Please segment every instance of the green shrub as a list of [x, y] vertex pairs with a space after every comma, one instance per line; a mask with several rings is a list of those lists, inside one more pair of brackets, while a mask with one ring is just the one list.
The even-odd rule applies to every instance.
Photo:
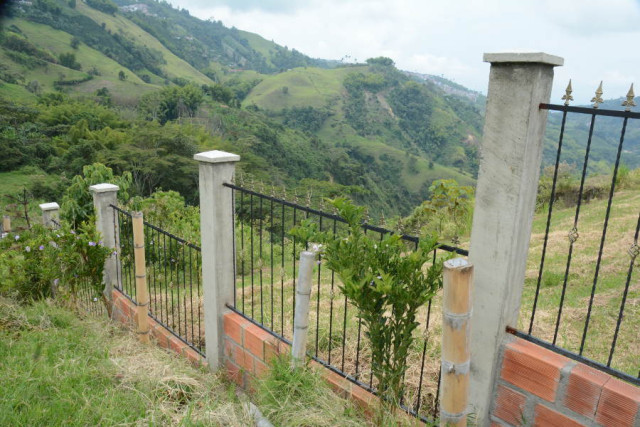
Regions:
[[103, 245], [98, 232], [91, 223], [83, 223], [75, 230], [64, 222], [59, 230], [51, 230], [38, 225], [29, 230], [20, 233], [10, 234], [0, 241], [0, 273], [7, 280], [3, 280], [0, 290], [4, 294], [12, 295], [23, 301], [32, 301], [55, 295], [69, 301], [75, 308], [79, 289], [82, 284], [88, 283], [96, 298], [100, 298], [106, 304], [102, 291], [102, 274], [105, 260], [112, 251]]
[[299, 238], [301, 242], [319, 242], [327, 267], [334, 271], [340, 280], [339, 288], [357, 309], [359, 317], [366, 328], [372, 354], [371, 366], [374, 375], [379, 381], [378, 391], [386, 406], [398, 405], [404, 392], [403, 378], [407, 368], [406, 358], [413, 341], [413, 333], [418, 325], [416, 318], [417, 310], [433, 297], [442, 285], [442, 261], [438, 260], [424, 270], [424, 265], [430, 262], [437, 245], [437, 235], [432, 235], [421, 239], [417, 250], [411, 252], [399, 234], [385, 234], [381, 240], [371, 234], [365, 234], [362, 226], [365, 208], [353, 205], [348, 199], [339, 198], [331, 202], [348, 225], [346, 234], [318, 231], [318, 224], [308, 220], [292, 230], [292, 234]]

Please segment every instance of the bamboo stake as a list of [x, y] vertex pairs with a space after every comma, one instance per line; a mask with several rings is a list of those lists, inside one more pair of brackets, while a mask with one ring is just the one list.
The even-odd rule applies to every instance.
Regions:
[[4, 215], [3, 218], [3, 232], [6, 233], [11, 233], [11, 220], [10, 216], [6, 215]]
[[469, 262], [461, 257], [444, 262], [443, 324], [442, 341], [441, 391], [440, 404], [440, 426], [467, 426], [467, 410], [470, 364], [469, 336], [470, 320], [472, 309], [471, 294], [473, 267]]
[[304, 363], [306, 351], [306, 344], [308, 332], [309, 316], [309, 303], [311, 291], [313, 268], [316, 256], [315, 252], [306, 251], [300, 252], [299, 277], [297, 284], [294, 323], [294, 332], [292, 346], [292, 357], [291, 364], [292, 368], [297, 367]]
[[146, 266], [143, 221], [143, 214], [140, 212], [133, 212], [132, 219], [134, 242], [135, 272], [136, 282], [136, 298], [137, 302], [135, 318], [138, 336], [140, 341], [144, 343], [149, 343], [149, 329], [148, 314], [149, 298], [146, 280]]

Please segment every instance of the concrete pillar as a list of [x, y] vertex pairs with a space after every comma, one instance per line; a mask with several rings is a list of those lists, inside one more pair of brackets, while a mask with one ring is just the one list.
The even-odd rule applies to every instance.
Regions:
[[[118, 228], [118, 224], [115, 210], [110, 205], [117, 206], [117, 192], [120, 188], [116, 185], [105, 183], [90, 186], [89, 189], [93, 196], [93, 200], [96, 217], [96, 228], [101, 233], [104, 246], [111, 248], [115, 251], [119, 250], [117, 243], [117, 239], [119, 234]], [[103, 280], [105, 287], [103, 292], [107, 300], [111, 302], [113, 288], [118, 285], [118, 266], [116, 255], [112, 252], [105, 262], [105, 266], [103, 274]]]
[[233, 240], [233, 209], [232, 190], [222, 185], [232, 181], [235, 169], [235, 162], [240, 161], [240, 156], [216, 150], [196, 154], [193, 158], [199, 162], [199, 186], [201, 229], [201, 244], [204, 318], [205, 324], [206, 358], [211, 369], [215, 370], [220, 366], [223, 359], [223, 315], [226, 310], [225, 305], [233, 303], [234, 263], [235, 258]]
[[484, 61], [491, 63], [484, 132], [480, 150], [481, 160], [477, 185], [469, 258], [475, 269], [474, 275], [473, 308], [470, 346], [471, 350], [470, 410], [476, 414], [480, 426], [489, 425], [489, 410], [492, 401], [500, 345], [504, 336], [506, 326], [517, 326], [519, 311], [538, 183], [547, 111], [539, 109], [539, 104], [549, 102], [553, 78], [553, 67], [563, 65], [563, 58], [541, 53], [496, 53], [484, 55]]
[[40, 204], [39, 206], [42, 212], [42, 217], [43, 225], [48, 228], [57, 228], [59, 223], [59, 207], [58, 203], [53, 202], [49, 203]]

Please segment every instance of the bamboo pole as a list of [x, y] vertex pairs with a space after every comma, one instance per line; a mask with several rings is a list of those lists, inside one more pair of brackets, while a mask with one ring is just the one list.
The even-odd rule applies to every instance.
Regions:
[[298, 367], [303, 363], [305, 359], [309, 320], [309, 303], [311, 291], [312, 277], [313, 268], [316, 257], [315, 252], [306, 251], [300, 252], [299, 275], [296, 290], [296, 300], [294, 320], [294, 332], [292, 346], [292, 357], [291, 364], [292, 368]]
[[4, 215], [3, 218], [3, 232], [6, 233], [11, 233], [11, 220], [10, 216], [6, 215]]
[[135, 272], [136, 284], [136, 300], [137, 304], [136, 308], [135, 319], [139, 340], [144, 343], [149, 343], [149, 328], [148, 315], [149, 297], [146, 280], [146, 269], [145, 252], [143, 214], [140, 212], [133, 212], [132, 218], [134, 241]]
[[442, 342], [441, 388], [440, 405], [440, 426], [457, 426], [467, 426], [467, 410], [470, 364], [469, 333], [472, 308], [471, 297], [473, 266], [461, 257], [444, 262], [443, 325]]

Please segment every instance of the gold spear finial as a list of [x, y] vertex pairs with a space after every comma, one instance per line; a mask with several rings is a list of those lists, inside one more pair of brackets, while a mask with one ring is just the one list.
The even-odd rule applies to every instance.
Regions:
[[563, 105], [568, 106], [570, 102], [574, 99], [572, 95], [572, 83], [571, 78], [570, 80], [564, 94], [561, 99], [565, 101]]
[[591, 102], [594, 102], [593, 108], [598, 108], [600, 104], [604, 102], [601, 96], [603, 94], [602, 85], [602, 81], [601, 81], [595, 93], [595, 95], [591, 100]]
[[633, 88], [633, 83], [632, 83], [628, 92], [626, 96], [626, 99], [621, 105], [625, 107], [625, 111], [630, 111], [632, 107], [636, 106], [636, 104], [634, 101], [635, 96]]

